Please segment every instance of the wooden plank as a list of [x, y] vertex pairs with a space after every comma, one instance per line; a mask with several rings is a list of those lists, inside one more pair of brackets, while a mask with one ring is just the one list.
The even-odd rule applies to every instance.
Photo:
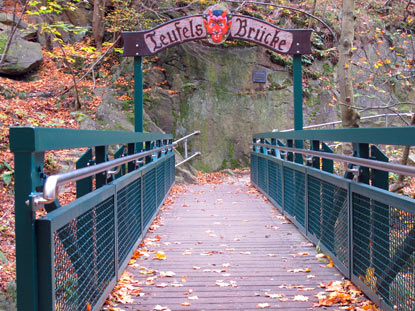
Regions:
[[[245, 184], [221, 184], [219, 185], [196, 185], [188, 186], [187, 191], [179, 196], [173, 204], [162, 211], [158, 229], [146, 235], [147, 241], [146, 245], [148, 257], [142, 256], [126, 269], [134, 281], [134, 285], [142, 288], [143, 297], [131, 296], [133, 303], [117, 305], [123, 310], [152, 310], [157, 304], [174, 310], [258, 310], [258, 304], [269, 303], [271, 310], [306, 310], [313, 307], [313, 302], [317, 302], [316, 294], [322, 290], [318, 284], [343, 279], [338, 270], [318, 261], [315, 247], [261, 195]], [[155, 260], [155, 253], [162, 250], [166, 256], [166, 260]], [[281, 295], [276, 298], [267, 297], [266, 293]], [[307, 297], [307, 301], [298, 301], [298, 295]], [[161, 276], [167, 272], [175, 272], [171, 277]], [[141, 274], [151, 269], [153, 274]], [[324, 310], [337, 310], [333, 307]], [[190, 299], [196, 295], [199, 299]], [[191, 303], [184, 307], [182, 303]]]

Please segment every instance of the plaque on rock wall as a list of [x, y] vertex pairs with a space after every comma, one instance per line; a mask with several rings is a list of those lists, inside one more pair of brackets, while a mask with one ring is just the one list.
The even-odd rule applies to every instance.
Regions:
[[266, 70], [253, 70], [253, 82], [256, 83], [266, 83], [267, 81], [267, 75]]

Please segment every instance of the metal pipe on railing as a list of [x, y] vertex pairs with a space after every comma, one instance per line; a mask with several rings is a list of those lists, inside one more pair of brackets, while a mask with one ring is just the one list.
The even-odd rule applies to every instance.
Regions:
[[[141, 159], [147, 156], [151, 156], [153, 159], [157, 157], [156, 153], [160, 152], [165, 153], [172, 151], [175, 146], [183, 140], [186, 142], [189, 137], [200, 134], [200, 131], [196, 131], [192, 133], [172, 143], [172, 144], [130, 155], [124, 156], [120, 158], [76, 170], [70, 172], [58, 174], [47, 177], [43, 188], [43, 192], [32, 197], [33, 202], [35, 206], [52, 203], [56, 200], [59, 186], [95, 175], [104, 172], [107, 176], [118, 173], [121, 169], [121, 165], [134, 161], [138, 164], [144, 163], [145, 162]], [[200, 152], [198, 152], [179, 164], [179, 165], [200, 154]], [[115, 170], [111, 170], [115, 167]]]
[[[360, 120], [365, 120], [382, 117], [385, 117], [386, 127], [388, 127], [388, 117], [393, 116], [398, 116], [397, 114], [391, 113], [387, 113], [389, 114], [382, 114], [370, 116], [361, 117]], [[340, 124], [343, 121], [332, 121], [334, 122], [330, 122], [313, 125], [304, 126], [303, 129], [310, 129], [322, 127], [327, 126]], [[411, 117], [412, 115], [412, 113], [400, 113], [402, 114], [398, 114], [402, 116], [407, 116]], [[287, 132], [295, 130], [293, 129], [288, 129], [286, 130], [282, 130], [278, 132]], [[272, 131], [278, 131], [276, 129]]]
[[174, 166], [177, 167], [185, 163], [195, 157], [201, 155], [201, 152], [197, 152], [195, 153], [189, 157], [184, 159], [184, 160], [179, 163]]
[[[43, 189], [43, 193], [34, 196], [33, 201], [35, 206], [42, 204], [48, 204], [54, 202], [57, 196], [58, 187], [62, 185], [92, 176], [110, 170], [115, 167], [118, 167], [129, 162], [137, 160], [168, 148], [170, 148], [174, 145], [167, 145], [161, 147], [131, 155], [126, 156], [113, 160], [65, 173], [58, 174], [47, 177]], [[116, 173], [118, 171], [110, 171]], [[136, 161], [140, 164], [142, 162]]]
[[179, 139], [178, 140], [173, 142], [173, 145], [177, 145], [179, 143], [184, 140], [186, 140], [192, 136], [197, 135], [201, 134], [200, 133], [199, 129], [198, 131], [196, 131], [190, 134]]
[[274, 145], [256, 143], [251, 145], [263, 147], [268, 147], [281, 150], [288, 152], [303, 154], [333, 160], [362, 166], [374, 169], [392, 172], [402, 175], [415, 177], [415, 167], [374, 160], [342, 155], [311, 150], [295, 148], [285, 147]]
[[174, 166], [177, 167], [182, 164], [192, 159], [197, 156], [201, 155], [200, 151], [195, 153], [189, 157], [188, 154], [188, 139], [193, 136], [195, 135], [199, 135], [200, 133], [200, 131], [198, 130], [186, 136], [185, 136], [178, 140], [172, 143], [175, 147], [178, 143], [184, 142], [184, 160]]
[[189, 158], [188, 157], [188, 141], [187, 138], [184, 142], [185, 154], [185, 159]]

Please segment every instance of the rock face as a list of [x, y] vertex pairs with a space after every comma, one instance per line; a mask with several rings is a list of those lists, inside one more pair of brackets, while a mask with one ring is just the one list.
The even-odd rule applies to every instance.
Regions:
[[[200, 130], [202, 134], [191, 141], [191, 150], [202, 152], [202, 157], [192, 162], [196, 167], [206, 171], [217, 170], [225, 168], [247, 166], [249, 162], [249, 144], [252, 140], [252, 133], [292, 127], [293, 113], [293, 100], [291, 75], [286, 69], [271, 62], [261, 47], [255, 47], [232, 49], [208, 47], [195, 43], [188, 43], [159, 54], [162, 67], [167, 69], [162, 77], [158, 71], [150, 71], [144, 78], [149, 88], [165, 79], [177, 94], [169, 94], [162, 90], [147, 92], [145, 106], [149, 115], [164, 131], [173, 133], [175, 137], [180, 137], [195, 130]], [[265, 85], [252, 82], [253, 69], [261, 69], [267, 71], [268, 81]], [[275, 86], [275, 90], [269, 90], [268, 86]]]
[[[6, 57], [6, 61], [0, 67], [0, 74], [9, 75], [15, 76], [24, 74], [34, 69], [40, 65], [43, 60], [43, 56], [40, 43], [37, 43], [28, 41], [16, 36], [13, 40], [8, 53]], [[0, 33], [0, 46], [4, 47], [4, 46], [8, 36], [4, 33]], [[1, 53], [3, 49], [1, 47], [0, 51]]]
[[[27, 39], [35, 39], [35, 32], [24, 21], [20, 21], [17, 30], [14, 35], [4, 63], [0, 65], [0, 74], [15, 76], [24, 74], [34, 69], [40, 65], [43, 60], [43, 55], [40, 44], [26, 40]], [[0, 16], [0, 55], [2, 55], [7, 43], [13, 23], [17, 23], [18, 19], [17, 16], [13, 21], [13, 15], [1, 13]]]
[[[26, 40], [35, 40], [36, 38], [36, 30], [28, 25], [25, 21], [21, 20], [20, 21], [17, 28], [16, 35]], [[18, 22], [18, 17], [13, 18], [13, 14], [0, 13], [0, 32], [5, 32], [8, 34], [10, 33], [12, 26]]]

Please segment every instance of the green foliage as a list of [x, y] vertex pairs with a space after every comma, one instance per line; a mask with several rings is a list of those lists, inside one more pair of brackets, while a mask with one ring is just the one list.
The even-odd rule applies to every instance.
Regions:
[[4, 33], [0, 33], [0, 54], [2, 54], [7, 43], [7, 34]]
[[123, 1], [125, 0], [114, 0], [112, 1], [114, 9], [106, 16], [107, 29], [106, 30], [111, 33], [117, 33], [123, 31], [132, 31], [137, 29], [138, 22], [141, 16], [137, 11], [131, 0]]
[[80, 122], [86, 119], [88, 116], [84, 113], [80, 111], [77, 111], [69, 113], [74, 116], [76, 121], [79, 122]]
[[56, 160], [55, 159], [52, 153], [49, 153], [45, 159], [44, 164], [44, 169], [50, 173], [56, 173], [58, 172], [60, 167]]
[[3, 182], [7, 185], [9, 185], [12, 181], [14, 175], [14, 171], [13, 169], [7, 161], [3, 161], [1, 162], [0, 163], [0, 169], [2, 172], [0, 176]]

